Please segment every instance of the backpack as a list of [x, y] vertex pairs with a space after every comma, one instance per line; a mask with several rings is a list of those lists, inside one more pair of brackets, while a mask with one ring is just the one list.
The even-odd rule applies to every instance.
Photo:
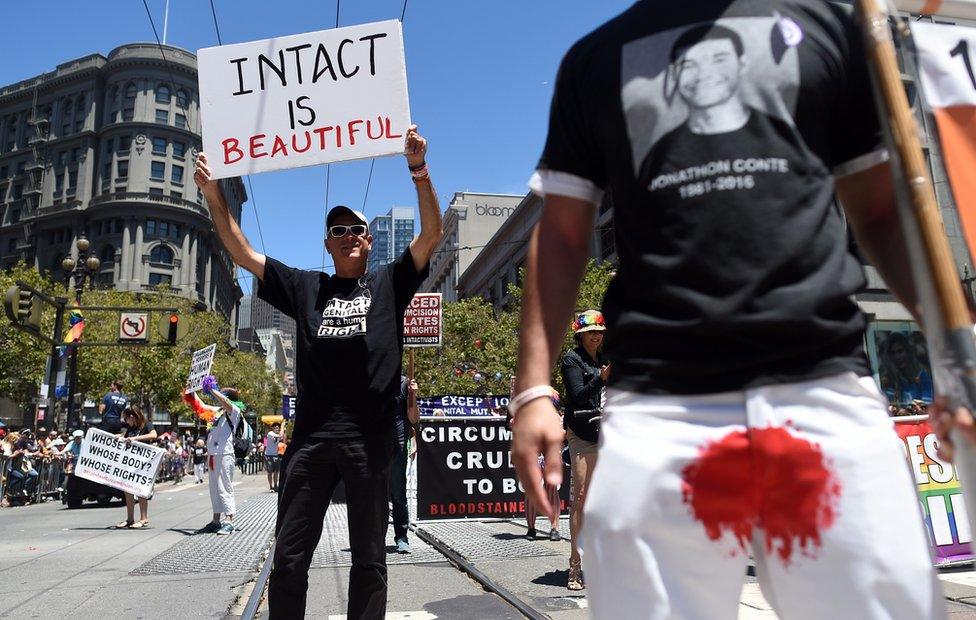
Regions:
[[252, 448], [253, 436], [253, 430], [249, 424], [244, 418], [243, 409], [241, 409], [238, 422], [233, 431], [232, 440], [235, 458], [239, 460], [244, 459], [248, 456]]

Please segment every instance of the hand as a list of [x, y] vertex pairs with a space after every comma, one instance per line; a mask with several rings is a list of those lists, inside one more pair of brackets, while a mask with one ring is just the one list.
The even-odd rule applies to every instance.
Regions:
[[127, 445], [131, 445], [133, 438], [129, 437], [126, 437], [124, 440]]
[[607, 364], [600, 368], [600, 376], [601, 380], [605, 382], [608, 380], [611, 366], [611, 364]]
[[418, 384], [415, 380], [411, 380], [408, 385], [408, 393], [415, 396], [419, 388]]
[[204, 152], [200, 152], [197, 157], [195, 165], [194, 181], [204, 194], [211, 192], [220, 191], [218, 181], [211, 178], [212, 171], [207, 163], [208, 159]]
[[970, 412], [967, 408], [959, 406], [950, 412], [947, 399], [939, 396], [930, 407], [929, 423], [939, 440], [938, 455], [948, 461], [952, 461], [954, 456], [954, 446], [950, 437], [951, 430], [956, 429], [970, 443], [976, 445], [976, 425]]
[[405, 153], [407, 160], [409, 166], [417, 166], [425, 162], [425, 158], [427, 150], [427, 140], [418, 133], [416, 125], [411, 125], [408, 130], [406, 137], [405, 148]]
[[563, 431], [553, 405], [549, 398], [538, 398], [524, 405], [518, 412], [513, 423], [512, 456], [517, 473], [527, 497], [538, 509], [540, 513], [551, 518], [558, 516], [559, 506], [550, 504], [542, 484], [543, 473], [539, 470], [538, 457], [541, 453], [545, 458], [545, 482], [555, 487], [562, 483], [562, 461], [561, 454], [563, 439]]
[[123, 440], [125, 439], [125, 435], [120, 433], [115, 435], [116, 439]]

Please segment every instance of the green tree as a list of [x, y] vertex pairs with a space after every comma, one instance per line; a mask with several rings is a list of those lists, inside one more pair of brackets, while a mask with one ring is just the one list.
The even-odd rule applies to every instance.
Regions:
[[[439, 348], [419, 348], [416, 353], [415, 375], [421, 394], [508, 394], [511, 377], [516, 369], [522, 293], [521, 285], [509, 284], [510, 304], [498, 312], [480, 297], [463, 299], [453, 303], [445, 304], [443, 312], [444, 330], [443, 346]], [[613, 273], [611, 265], [591, 260], [587, 266], [577, 299], [576, 310], [602, 307], [602, 299]], [[562, 391], [562, 382], [558, 368], [554, 368], [552, 379], [554, 387]], [[571, 332], [568, 325], [562, 352], [574, 346]], [[476, 380], [475, 373], [480, 373], [481, 381]]]

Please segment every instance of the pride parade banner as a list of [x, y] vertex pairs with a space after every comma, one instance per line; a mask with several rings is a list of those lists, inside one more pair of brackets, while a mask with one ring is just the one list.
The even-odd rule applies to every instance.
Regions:
[[402, 153], [410, 118], [401, 23], [397, 20], [386, 21], [198, 50], [199, 85], [203, 143], [215, 179], [274, 170]]
[[494, 415], [494, 411], [500, 407], [507, 407], [510, 399], [509, 395], [495, 396], [461, 395], [440, 395], [418, 399], [418, 407], [421, 417], [464, 417], [481, 416], [488, 417]]
[[915, 479], [929, 537], [938, 565], [973, 560], [971, 548], [972, 536], [957, 471], [952, 464], [940, 459], [937, 453], [937, 439], [926, 421], [916, 422], [902, 422], [895, 418], [895, 429], [902, 442]]

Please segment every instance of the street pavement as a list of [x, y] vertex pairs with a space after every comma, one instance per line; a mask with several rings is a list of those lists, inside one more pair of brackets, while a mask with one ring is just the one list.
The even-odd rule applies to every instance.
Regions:
[[[150, 504], [151, 530], [111, 530], [124, 515], [123, 506], [67, 510], [59, 502], [0, 510], [0, 592], [0, 618], [218, 618], [232, 620], [239, 617], [271, 541], [276, 496], [268, 491], [264, 475], [240, 476], [235, 483], [240, 531], [228, 536], [192, 534], [211, 517], [207, 484], [195, 485], [187, 478], [182, 484], [160, 483]], [[553, 620], [573, 620], [587, 618], [586, 594], [565, 590], [569, 541], [525, 540], [525, 521], [510, 521], [422, 523], [418, 527], [456, 550], [490, 581]], [[389, 593], [388, 618], [419, 620], [462, 618], [466, 620], [513, 619], [523, 617], [515, 608], [447, 561], [444, 556], [414, 533], [411, 537], [413, 554], [393, 554], [392, 533], [388, 532]], [[335, 503], [328, 512], [322, 539], [315, 552], [309, 578], [308, 617], [344, 619], [350, 560], [345, 506]], [[976, 573], [971, 566], [940, 571], [951, 619], [976, 619]], [[743, 620], [776, 618], [752, 577], [746, 575], [738, 615]], [[568, 522], [560, 521], [561, 534], [568, 537]], [[260, 607], [260, 617], [267, 617], [267, 607]]]

